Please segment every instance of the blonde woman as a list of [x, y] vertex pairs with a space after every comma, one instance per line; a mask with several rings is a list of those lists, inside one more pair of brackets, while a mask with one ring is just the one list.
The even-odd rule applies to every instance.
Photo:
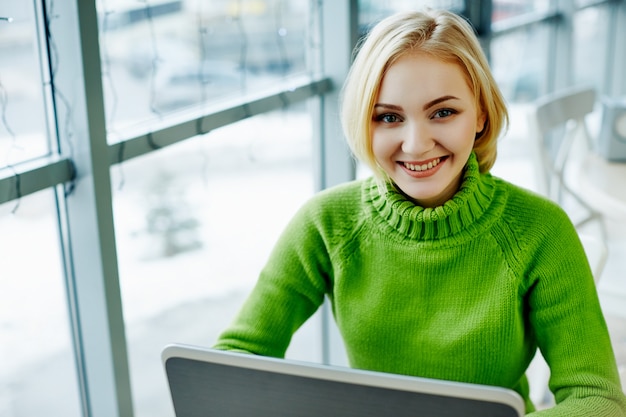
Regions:
[[[259, 278], [258, 283], [232, 325], [223, 332], [214, 347], [282, 358], [293, 334], [328, 297], [352, 367], [401, 374], [506, 387], [517, 391], [525, 399], [528, 416], [625, 416], [626, 400], [621, 388], [613, 351], [584, 250], [566, 214], [557, 205], [491, 175], [498, 139], [507, 122], [507, 108], [472, 29], [465, 20], [447, 11], [402, 12], [378, 23], [360, 46], [342, 94], [342, 121], [346, 137], [356, 158], [369, 166], [374, 176], [321, 191], [302, 207], [284, 231]], [[550, 386], [558, 403], [552, 409], [534, 412], [525, 371], [539, 347], [551, 368]]]

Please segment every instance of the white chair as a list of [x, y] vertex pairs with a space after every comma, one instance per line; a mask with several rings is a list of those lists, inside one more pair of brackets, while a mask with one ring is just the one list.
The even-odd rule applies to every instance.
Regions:
[[596, 101], [596, 94], [594, 88], [578, 87], [564, 90], [538, 98], [529, 112], [529, 122], [530, 132], [533, 137], [539, 182], [537, 186], [539, 191], [572, 212], [577, 209], [579, 218], [581, 208], [583, 212], [582, 218], [572, 221], [579, 230], [594, 220], [597, 224], [601, 239], [606, 246], [607, 236], [605, 228], [603, 214], [594, 208], [588, 203], [584, 194], [577, 191], [576, 181], [580, 166], [589, 152], [592, 152], [593, 144], [586, 121], [587, 116], [593, 112]]

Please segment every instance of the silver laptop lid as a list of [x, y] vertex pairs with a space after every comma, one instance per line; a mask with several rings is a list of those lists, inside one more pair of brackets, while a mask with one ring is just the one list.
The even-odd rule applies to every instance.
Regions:
[[163, 350], [162, 358], [169, 384], [173, 404], [177, 417], [241, 417], [245, 416], [262, 417], [294, 416], [303, 417], [335, 416], [348, 417], [426, 416], [431, 417], [520, 417], [524, 415], [525, 404], [517, 392], [503, 388], [406, 376], [322, 365], [181, 345], [170, 345]]

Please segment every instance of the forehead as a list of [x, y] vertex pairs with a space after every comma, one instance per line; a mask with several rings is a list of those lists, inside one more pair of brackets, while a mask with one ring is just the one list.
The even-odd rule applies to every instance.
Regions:
[[379, 100], [387, 98], [410, 98], [427, 100], [444, 95], [452, 95], [460, 98], [473, 100], [474, 95], [469, 85], [467, 77], [460, 64], [438, 58], [428, 54], [416, 53], [402, 55], [390, 65], [385, 72], [379, 90]]

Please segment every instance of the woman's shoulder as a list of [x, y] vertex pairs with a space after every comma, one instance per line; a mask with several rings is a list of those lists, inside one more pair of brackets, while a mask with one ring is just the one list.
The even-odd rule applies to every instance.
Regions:
[[[552, 268], [550, 274], [562, 266], [563, 262], [579, 262], [573, 259], [584, 259], [584, 253], [578, 237], [578, 233], [571, 219], [565, 210], [555, 202], [546, 197], [535, 192], [503, 180], [498, 179], [497, 182], [502, 210], [498, 219], [491, 230], [492, 234], [500, 243], [501, 250], [507, 254], [508, 262], [514, 269], [524, 271], [524, 276], [537, 278], [538, 274], [529, 274], [530, 270], [546, 272], [546, 268]], [[531, 280], [526, 283], [529, 286], [535, 281]], [[585, 268], [581, 263], [580, 268]]]
[[345, 242], [349, 241], [349, 236], [354, 236], [363, 225], [364, 219], [363, 191], [366, 180], [354, 180], [327, 188], [316, 193], [304, 203], [289, 222], [286, 232], [289, 239], [315, 241], [321, 239], [327, 244], [336, 248], [342, 247]]
[[342, 196], [353, 195], [361, 194], [361, 190], [365, 184], [370, 184], [373, 180], [372, 176], [367, 178], [357, 179], [337, 184], [324, 189], [318, 192], [316, 196], [328, 196], [324, 198], [334, 198]]
[[360, 205], [359, 203], [362, 199], [364, 187], [371, 181], [371, 177], [366, 179], [359, 179], [346, 182], [331, 186], [320, 191], [313, 195], [306, 204], [308, 206], [319, 207], [331, 209], [337, 206], [354, 207]]
[[508, 227], [515, 229], [519, 232], [543, 237], [555, 233], [562, 233], [571, 234], [574, 230], [570, 217], [560, 205], [543, 195], [500, 178], [496, 178], [496, 187], [501, 195], [501, 199], [504, 203], [504, 210], [502, 214], [502, 220], [508, 224]]
[[316, 222], [320, 221], [325, 223], [330, 221], [337, 222], [347, 221], [351, 218], [357, 217], [363, 210], [363, 192], [366, 187], [365, 184], [371, 179], [358, 179], [335, 185], [317, 192], [306, 201], [300, 209], [297, 217]]
[[498, 177], [494, 177], [498, 189], [506, 194], [507, 204], [508, 208], [516, 211], [520, 214], [535, 216], [539, 213], [543, 213], [547, 215], [560, 217], [566, 214], [560, 205], [543, 195], [537, 192], [513, 183]]

